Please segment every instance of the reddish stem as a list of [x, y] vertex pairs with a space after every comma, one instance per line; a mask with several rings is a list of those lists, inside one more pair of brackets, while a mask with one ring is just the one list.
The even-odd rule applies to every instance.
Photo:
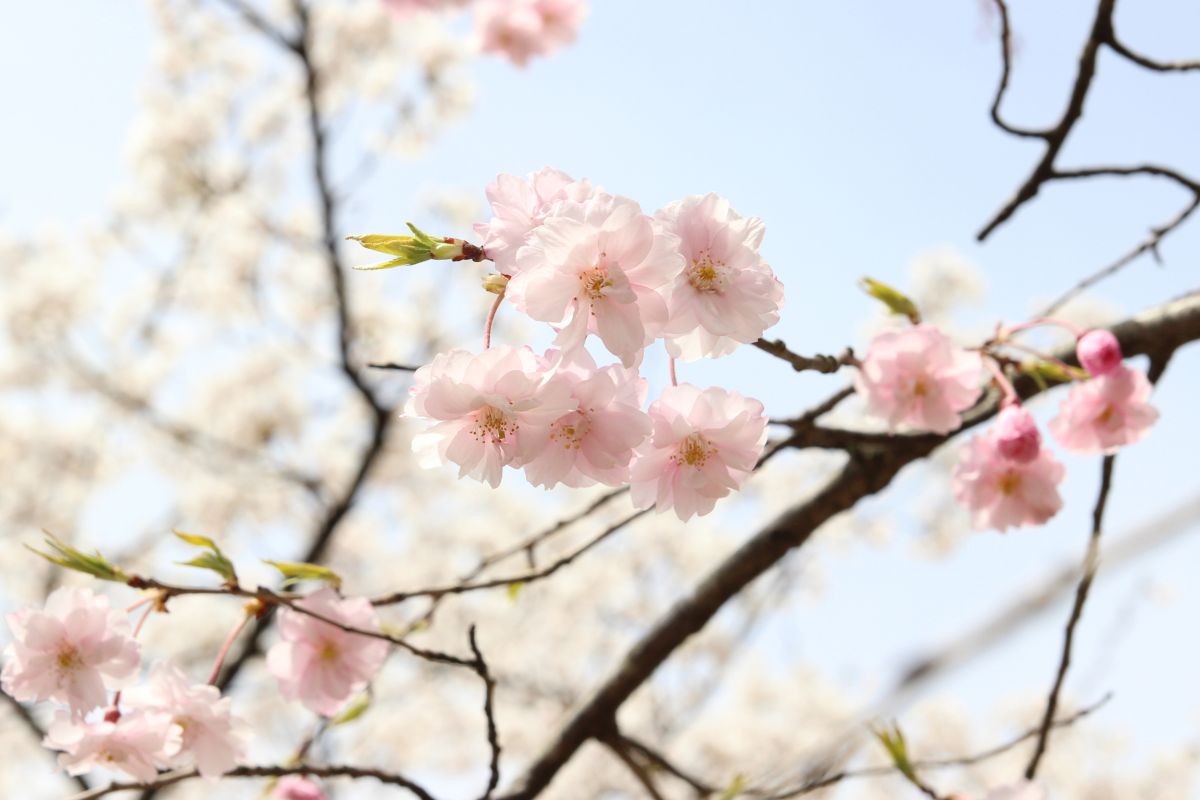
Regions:
[[678, 386], [676, 371], [676, 360], [674, 356], [669, 356], [669, 372], [671, 384], [673, 386]]
[[983, 360], [998, 384], [1004, 395], [1003, 405], [1013, 404], [1020, 405], [1020, 399], [1013, 386], [996, 361], [992, 357], [985, 356]]
[[1034, 319], [1017, 325], [1002, 329], [1002, 339], [1021, 331], [1044, 325], [1052, 325], [1064, 328], [1069, 331], [1077, 338], [1084, 333], [1083, 329], [1067, 321], [1048, 317]]
[[499, 308], [504, 298], [504, 293], [500, 292], [497, 296], [489, 311], [485, 324], [484, 339], [484, 349], [490, 349], [492, 330], [495, 318]]
[[254, 615], [247, 611], [230, 632], [220, 648], [206, 682], [211, 685], [215, 685], [227, 656], [233, 644]]

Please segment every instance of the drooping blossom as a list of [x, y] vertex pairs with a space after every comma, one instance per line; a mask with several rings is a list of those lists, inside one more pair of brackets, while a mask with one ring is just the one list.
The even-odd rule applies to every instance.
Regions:
[[665, 300], [658, 292], [684, 267], [676, 236], [656, 228], [635, 201], [598, 192], [584, 203], [564, 203], [529, 236], [529, 243], [517, 253], [518, 271], [507, 287], [507, 295], [518, 308], [537, 320], [548, 322], [560, 329], [554, 344], [568, 354], [581, 347], [589, 331], [597, 333], [606, 348], [630, 368], [639, 362], [643, 348], [657, 336], [668, 316]]
[[222, 696], [216, 687], [204, 684], [191, 684], [180, 670], [172, 664], [164, 662], [155, 666], [146, 684], [126, 691], [123, 695], [129, 708], [166, 714], [182, 731], [181, 746], [173, 764], [195, 763], [198, 771], [205, 779], [214, 780], [235, 767], [244, 753], [243, 722], [232, 714], [232, 699]]
[[884, 331], [876, 336], [861, 362], [855, 378], [856, 389], [865, 399], [870, 412], [884, 419], [893, 430], [901, 426], [942, 434], [951, 432], [961, 426], [960, 412], [970, 407], [981, 394], [980, 375], [982, 364], [979, 354], [959, 348], [935, 326], [927, 323], [901, 329]]
[[577, 408], [568, 384], [562, 377], [546, 376], [536, 355], [527, 347], [519, 348], [496, 346], [475, 355], [460, 349], [437, 355], [432, 363], [417, 370], [404, 416], [434, 420], [434, 426], [413, 438], [413, 448], [422, 467], [438, 466], [449, 462], [459, 465], [459, 477], [469, 476], [498, 487], [505, 464], [526, 462], [545, 438], [541, 435], [551, 424]]
[[526, 476], [532, 484], [550, 488], [559, 483], [574, 487], [588, 486], [600, 483], [616, 487], [628, 482], [634, 451], [650, 433], [651, 420], [641, 408], [646, 383], [633, 371], [615, 364], [599, 369], [586, 351], [580, 350], [571, 361], [563, 358], [563, 353], [553, 351], [549, 352], [547, 366], [564, 379], [569, 386], [577, 407], [538, 431], [539, 440], [532, 447], [533, 457], [523, 464]]
[[[334, 716], [350, 697], [365, 687], [383, 665], [390, 645], [384, 640], [346, 631], [336, 626], [291, 608], [282, 608], [278, 622], [281, 640], [270, 649], [267, 658], [268, 670], [278, 679], [282, 694], [289, 699], [297, 699], [308, 708], [324, 716]], [[374, 608], [366, 598], [340, 598], [332, 588], [324, 588], [296, 602], [297, 606], [356, 629], [377, 632], [379, 628]]]
[[328, 796], [318, 784], [306, 777], [295, 775], [283, 776], [276, 784], [270, 796], [275, 800], [328, 800]]
[[740, 344], [753, 342], [778, 321], [784, 287], [758, 252], [765, 228], [760, 219], [743, 217], [733, 210], [726, 199], [711, 193], [703, 196], [691, 196], [671, 204], [657, 212], [656, 219], [666, 230], [678, 236], [685, 265], [667, 292], [669, 319], [664, 331], [669, 352], [685, 361], [727, 355]]
[[631, 475], [631, 495], [635, 506], [642, 508], [653, 506], [660, 512], [672, 508], [682, 521], [711, 512], [717, 500], [740, 488], [761, 455], [766, 441], [766, 419], [760, 402], [720, 388], [698, 389], [688, 383], [666, 388], [648, 410], [654, 426], [651, 437], [639, 450]]
[[482, 238], [482, 247], [500, 273], [511, 276], [517, 271], [516, 256], [518, 249], [526, 243], [530, 234], [564, 201], [582, 202], [592, 195], [594, 189], [587, 180], [576, 181], [564, 172], [547, 166], [523, 178], [508, 174], [501, 174], [487, 187], [486, 192], [493, 216], [489, 222], [475, 224], [475, 230]]
[[545, 56], [573, 42], [586, 16], [587, 4], [582, 0], [478, 0], [475, 5], [475, 27], [482, 40], [481, 48], [483, 52], [505, 56], [516, 65], [523, 66], [534, 56]]
[[995, 438], [997, 450], [1005, 458], [1022, 463], [1028, 463], [1039, 455], [1041, 444], [1041, 435], [1036, 423], [1031, 414], [1019, 403], [1006, 404], [993, 425], [992, 434]]
[[1160, 414], [1149, 402], [1152, 387], [1144, 372], [1120, 364], [1115, 370], [1072, 386], [1060, 407], [1059, 414], [1048, 423], [1051, 433], [1067, 450], [1081, 454], [1102, 453], [1111, 454], [1119, 448], [1143, 439]]
[[81, 775], [97, 767], [123, 772], [139, 782], [148, 782], [157, 778], [158, 768], [169, 766], [180, 748], [181, 732], [168, 713], [132, 711], [90, 723], [74, 718], [68, 712], [58, 711], [43, 742], [45, 747], [62, 751], [59, 757], [59, 765], [71, 775]]
[[14, 638], [6, 648], [2, 680], [3, 690], [19, 701], [53, 701], [68, 704], [77, 717], [107, 703], [107, 689], [120, 689], [135, 680], [139, 662], [139, 644], [130, 636], [130, 627], [124, 614], [110, 608], [108, 598], [87, 588], [64, 587], [56, 590], [48, 597], [44, 609], [24, 608], [6, 616]]
[[1001, 452], [998, 429], [994, 426], [988, 431], [969, 440], [961, 452], [952, 480], [955, 497], [970, 511], [973, 527], [978, 530], [993, 529], [1003, 531], [1009, 528], [1044, 524], [1062, 508], [1062, 501], [1057, 488], [1065, 476], [1065, 470], [1048, 449], [1042, 447], [1033, 458], [1025, 461], [1008, 458]]
[[1094, 329], [1086, 332], [1077, 340], [1076, 353], [1082, 366], [1094, 377], [1106, 375], [1114, 371], [1122, 364], [1123, 356], [1120, 343], [1110, 331], [1103, 329]]

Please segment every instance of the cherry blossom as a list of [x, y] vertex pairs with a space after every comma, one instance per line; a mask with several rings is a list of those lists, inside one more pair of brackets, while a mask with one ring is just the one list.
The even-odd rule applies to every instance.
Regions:
[[1082, 366], [1094, 377], [1106, 375], [1114, 371], [1121, 365], [1123, 357], [1119, 342], [1110, 331], [1103, 329], [1093, 329], [1083, 334], [1079, 339], [1076, 346], [1077, 356]]
[[635, 506], [641, 508], [654, 506], [659, 513], [672, 508], [682, 521], [711, 512], [717, 500], [738, 489], [755, 466], [766, 442], [766, 419], [760, 402], [720, 388], [699, 389], [689, 384], [667, 387], [648, 411], [654, 425], [651, 437], [639, 450], [631, 473], [631, 494]]
[[319, 785], [306, 777], [295, 775], [283, 776], [276, 784], [270, 796], [276, 800], [327, 800], [328, 796]]
[[110, 609], [108, 598], [87, 588], [64, 587], [56, 590], [47, 599], [44, 610], [28, 608], [6, 615], [14, 639], [5, 649], [6, 662], [2, 674], [3, 690], [19, 701], [49, 700], [68, 704], [77, 717], [107, 703], [106, 689], [120, 689], [135, 680], [139, 662], [139, 644], [131, 637], [128, 621], [121, 612]]
[[524, 66], [532, 57], [547, 55], [573, 42], [586, 15], [588, 5], [582, 0], [480, 0], [475, 5], [475, 25], [481, 36], [483, 52], [503, 55], [518, 66]]
[[192, 685], [176, 666], [163, 661], [152, 670], [147, 684], [124, 692], [124, 696], [130, 708], [167, 714], [182, 731], [181, 749], [174, 761], [178, 766], [193, 760], [198, 771], [205, 779], [214, 780], [237, 765], [244, 749], [244, 739], [240, 720], [232, 715], [231, 698], [223, 698], [216, 687], [203, 684]]
[[1033, 417], [1024, 407], [1016, 403], [1005, 404], [997, 418], [992, 430], [998, 452], [1005, 458], [1021, 463], [1028, 463], [1039, 455], [1041, 444], [1041, 434]]
[[89, 723], [73, 718], [66, 712], [58, 711], [43, 742], [46, 747], [64, 752], [59, 755], [60, 766], [72, 775], [81, 775], [97, 767], [120, 771], [143, 783], [156, 779], [159, 767], [168, 767], [179, 749], [181, 740], [180, 727], [173, 722], [171, 715], [165, 713], [133, 711], [117, 715], [109, 715], [102, 721]]
[[1142, 440], [1158, 417], [1158, 411], [1148, 403], [1153, 388], [1144, 372], [1119, 364], [1115, 369], [1101, 376], [1073, 385], [1061, 405], [1059, 413], [1048, 425], [1052, 435], [1069, 451], [1083, 454], [1098, 453], [1111, 454], [1121, 447]]
[[743, 217], [733, 210], [726, 199], [712, 193], [702, 196], [691, 196], [666, 206], [655, 215], [665, 230], [679, 237], [685, 264], [667, 293], [669, 320], [664, 330], [670, 352], [686, 361], [727, 355], [740, 344], [753, 342], [778, 321], [783, 298], [783, 286], [758, 252], [765, 228], [760, 219]]
[[587, 180], [576, 181], [564, 172], [547, 166], [523, 178], [508, 174], [500, 174], [485, 190], [493, 215], [489, 222], [475, 224], [475, 230], [483, 238], [482, 247], [500, 273], [512, 276], [517, 270], [516, 256], [518, 249], [526, 243], [530, 234], [564, 201], [583, 202], [595, 191]]
[[538, 357], [528, 348], [496, 346], [476, 355], [460, 350], [439, 354], [432, 363], [417, 370], [404, 416], [435, 420], [433, 427], [413, 438], [413, 449], [423, 467], [439, 466], [448, 462], [460, 465], [459, 477], [469, 476], [498, 487], [504, 465], [533, 458], [535, 448], [546, 443], [543, 434], [555, 421], [578, 408], [566, 379], [545, 375]]
[[570, 386], [577, 407], [537, 432], [538, 437], [533, 446], [534, 456], [524, 463], [525, 474], [532, 484], [550, 488], [559, 483], [576, 488], [601, 483], [611, 486], [622, 486], [628, 481], [635, 448], [650, 434], [651, 420], [640, 408], [646, 384], [635, 372], [614, 364], [598, 370], [586, 351], [580, 351], [573, 363], [564, 363], [562, 354], [551, 351], [547, 360]]
[[865, 398], [870, 412], [883, 418], [893, 430], [901, 426], [942, 434], [951, 432], [961, 426], [960, 412], [970, 407], [982, 393], [979, 381], [982, 363], [979, 355], [958, 347], [934, 325], [922, 324], [902, 329], [885, 331], [876, 336], [860, 364], [855, 379], [856, 390]]
[[565, 203], [530, 234], [530, 243], [517, 252], [518, 271], [508, 285], [507, 295], [522, 312], [561, 328], [554, 344], [568, 353], [582, 346], [589, 331], [597, 333], [606, 348], [630, 368], [639, 361], [643, 348], [657, 336], [667, 318], [666, 303], [658, 291], [684, 268], [677, 236], [658, 230], [632, 199], [598, 193], [584, 203]]
[[[383, 640], [349, 632], [314, 617], [289, 608], [280, 610], [278, 624], [281, 640], [270, 649], [267, 658], [268, 671], [278, 679], [282, 694], [289, 699], [297, 699], [310, 709], [324, 716], [334, 716], [349, 698], [364, 687], [380, 669], [388, 653], [388, 643]], [[360, 630], [379, 631], [375, 610], [366, 598], [340, 598], [332, 588], [324, 588], [296, 602], [296, 606]]]
[[[994, 426], [985, 433], [972, 438], [963, 448], [952, 479], [954, 495], [971, 513], [973, 527], [980, 530], [1039, 525], [1053, 517], [1063, 506], [1057, 488], [1065, 476], [1065, 470], [1048, 449], [1040, 448], [1034, 457], [1024, 461], [1006, 457], [1001, 450], [1000, 440], [1005, 431]], [[1021, 455], [1028, 454], [1018, 448]]]

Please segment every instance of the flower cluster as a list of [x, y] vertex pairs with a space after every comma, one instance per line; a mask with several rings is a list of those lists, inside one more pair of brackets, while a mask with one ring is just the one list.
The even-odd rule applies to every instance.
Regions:
[[416, 13], [440, 12], [445, 13], [457, 11], [468, 5], [473, 5], [473, 24], [482, 52], [504, 56], [518, 66], [524, 66], [532, 57], [548, 55], [572, 43], [575, 39], [587, 13], [587, 3], [582, 0], [384, 0], [389, 9], [400, 18]]
[[[456, 464], [460, 474], [498, 486], [504, 467], [522, 468], [531, 483], [545, 487], [632, 484], [635, 505], [673, 511], [683, 520], [712, 511], [715, 501], [738, 489], [761, 456], [767, 435], [762, 403], [723, 389], [673, 385], [645, 411], [647, 388], [638, 371], [646, 347], [661, 338], [673, 360], [724, 356], [741, 344], [753, 342], [778, 319], [784, 289], [758, 251], [764, 227], [760, 220], [740, 216], [718, 195], [688, 197], [649, 216], [631, 199], [607, 193], [548, 167], [523, 179], [502, 174], [487, 190], [494, 218], [477, 226], [483, 253], [499, 270], [486, 285], [520, 311], [555, 329], [554, 348], [540, 355], [528, 347], [490, 346], [490, 324], [484, 352], [446, 351], [416, 372], [405, 415], [433, 423], [412, 442], [422, 465]], [[591, 335], [620, 362], [600, 367], [585, 346]]]
[[[1044, 524], [1063, 507], [1057, 488], [1065, 476], [1065, 468], [1044, 445], [1035, 420], [1023, 406], [1005, 374], [1006, 359], [997, 348], [1004, 344], [1004, 336], [975, 351], [962, 350], [932, 324], [917, 324], [906, 329], [885, 331], [875, 338], [859, 366], [855, 389], [864, 397], [869, 411], [885, 420], [891, 430], [902, 428], [946, 434], [962, 426], [961, 414], [978, 401], [985, 364], [1004, 395], [1001, 412], [987, 431], [968, 440], [952, 477], [955, 496], [969, 511], [976, 529], [999, 529]], [[1119, 343], [1109, 331], [1093, 330], [1078, 335], [1076, 356], [1086, 372], [1082, 376], [1047, 357], [1046, 362], [1063, 378], [1085, 377], [1071, 387], [1057, 415], [1048, 425], [1051, 434], [1065, 450], [1081, 454], [1110, 454], [1145, 437], [1158, 412], [1148, 403], [1152, 388], [1145, 374], [1124, 364]], [[1014, 328], [1011, 332], [1039, 324], [1063, 324], [1053, 320], [1039, 320]]]
[[[50, 701], [68, 706], [57, 711], [44, 743], [47, 747], [61, 751], [60, 765], [73, 776], [100, 766], [121, 771], [140, 781], [154, 780], [158, 769], [194, 765], [203, 777], [213, 780], [236, 765], [243, 748], [243, 733], [227, 699], [213, 686], [191, 684], [177, 668], [165, 662], [153, 666], [147, 683], [131, 688], [140, 670], [140, 650], [124, 614], [110, 608], [108, 598], [85, 588], [60, 588], [50, 595], [43, 609], [25, 608], [6, 617], [14, 638], [6, 649], [2, 678], [3, 690], [19, 701]], [[110, 702], [108, 690], [118, 690]]]

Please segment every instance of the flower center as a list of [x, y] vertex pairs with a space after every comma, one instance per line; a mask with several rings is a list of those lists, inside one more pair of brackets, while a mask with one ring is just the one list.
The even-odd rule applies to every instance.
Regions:
[[318, 659], [326, 662], [338, 660], [340, 654], [338, 646], [332, 642], [325, 642], [318, 652]]
[[602, 264], [599, 264], [579, 274], [583, 293], [593, 301], [602, 299], [607, 294], [607, 290], [613, 286], [613, 282], [609, 276], [607, 267]]
[[1019, 490], [1021, 483], [1021, 477], [1019, 473], [1013, 472], [1006, 472], [1001, 478], [999, 482], [999, 489], [1002, 494], [1006, 496], [1012, 496]]
[[66, 645], [58, 652], [56, 660], [57, 666], [61, 672], [70, 672], [83, 665], [83, 661], [77, 649], [70, 645]]
[[706, 293], [720, 293], [726, 288], [729, 282], [729, 275], [730, 271], [723, 262], [713, 260], [709, 252], [705, 250], [692, 260], [687, 270], [687, 278], [690, 285], [699, 292]]
[[550, 426], [550, 439], [568, 450], [578, 450], [590, 431], [590, 419], [586, 414], [579, 412], [573, 412], [560, 418]]
[[703, 467], [710, 456], [717, 452], [717, 448], [710, 444], [701, 433], [693, 433], [684, 439], [680, 444], [676, 453], [670, 458], [674, 463], [699, 468]]
[[491, 406], [489, 406], [477, 413], [470, 435], [477, 441], [484, 444], [503, 444], [509, 436], [514, 435], [518, 427], [516, 421], [508, 414]]
[[929, 392], [929, 388], [924, 376], [920, 376], [914, 382], [912, 388], [912, 394], [916, 397], [925, 397]]

